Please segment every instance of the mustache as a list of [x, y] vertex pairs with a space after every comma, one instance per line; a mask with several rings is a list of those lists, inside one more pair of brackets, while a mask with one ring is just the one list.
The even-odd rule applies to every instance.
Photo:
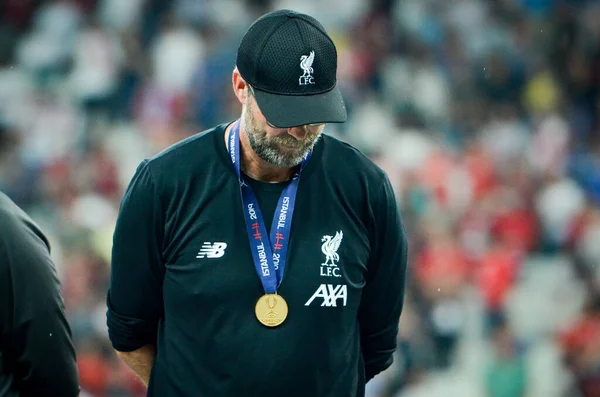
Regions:
[[283, 144], [290, 147], [295, 148], [311, 147], [316, 142], [320, 135], [321, 134], [307, 134], [301, 141], [289, 135], [283, 135], [271, 138], [273, 141], [280, 144]]

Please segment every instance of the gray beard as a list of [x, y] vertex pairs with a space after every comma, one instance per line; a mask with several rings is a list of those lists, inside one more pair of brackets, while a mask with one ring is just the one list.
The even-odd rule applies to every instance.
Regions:
[[266, 136], [257, 131], [252, 131], [246, 130], [249, 143], [253, 151], [263, 160], [273, 165], [284, 168], [290, 168], [299, 165], [313, 147], [315, 142], [309, 145], [305, 144], [292, 143], [289, 139], [285, 142], [291, 146], [289, 152], [285, 153], [278, 148], [278, 144], [286, 140], [280, 138], [290, 138], [296, 140], [292, 137], [288, 137], [284, 136], [272, 138], [270, 141], [266, 139]]
[[[289, 135], [283, 135], [274, 137], [269, 140], [266, 135], [266, 131], [255, 128], [255, 122], [252, 113], [251, 104], [247, 103], [247, 109], [244, 119], [244, 127], [251, 148], [261, 159], [273, 165], [284, 168], [290, 168], [299, 165], [302, 161], [312, 149], [320, 137], [321, 133], [302, 142]], [[279, 148], [283, 146], [287, 147], [285, 152]]]

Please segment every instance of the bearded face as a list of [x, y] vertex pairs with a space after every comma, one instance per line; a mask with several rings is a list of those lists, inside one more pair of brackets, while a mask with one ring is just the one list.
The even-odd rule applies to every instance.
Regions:
[[244, 129], [248, 138], [249, 143], [253, 151], [263, 160], [273, 165], [284, 168], [289, 168], [299, 165], [303, 159], [315, 145], [321, 135], [323, 130], [323, 126], [307, 126], [293, 127], [305, 129], [303, 139], [299, 139], [287, 133], [287, 129], [280, 129], [269, 126], [259, 109], [252, 95], [247, 95], [244, 113], [242, 119]]

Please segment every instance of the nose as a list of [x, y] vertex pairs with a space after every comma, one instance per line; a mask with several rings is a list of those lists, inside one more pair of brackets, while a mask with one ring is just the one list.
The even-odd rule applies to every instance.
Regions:
[[294, 127], [288, 128], [288, 134], [292, 136], [298, 140], [303, 140], [307, 133], [308, 132], [306, 126], [298, 126]]

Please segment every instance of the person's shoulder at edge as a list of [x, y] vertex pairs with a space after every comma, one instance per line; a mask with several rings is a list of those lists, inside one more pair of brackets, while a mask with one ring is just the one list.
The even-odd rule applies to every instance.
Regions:
[[331, 161], [332, 169], [338, 169], [345, 172], [355, 170], [369, 179], [373, 178], [380, 182], [386, 175], [385, 171], [371, 160], [370, 158], [353, 145], [330, 135], [324, 134], [322, 136], [324, 150], [323, 151], [323, 159], [329, 164]]
[[19, 217], [22, 217], [23, 215], [21, 208], [14, 203], [6, 194], [0, 191], [0, 225], [2, 225], [6, 222], [11, 222], [15, 220]]
[[[35, 222], [30, 218], [28, 214], [5, 194], [0, 191], [0, 255], [4, 255], [3, 251], [7, 249], [9, 252], [15, 249], [33, 249], [35, 246], [36, 251], [43, 252], [49, 255], [51, 247], [47, 238]], [[0, 256], [0, 267], [11, 267], [14, 263], [8, 260], [4, 260]]]
[[10, 238], [14, 238], [16, 233], [23, 230], [29, 230], [36, 234], [49, 250], [49, 245], [47, 240], [36, 223], [30, 218], [28, 214], [5, 194], [0, 191], [0, 230], [5, 231], [4, 233], [0, 233], [0, 241]]

